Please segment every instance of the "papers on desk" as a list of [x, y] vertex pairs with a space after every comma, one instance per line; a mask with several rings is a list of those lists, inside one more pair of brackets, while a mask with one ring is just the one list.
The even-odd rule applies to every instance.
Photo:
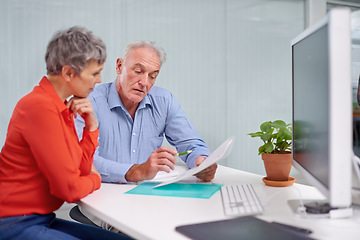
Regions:
[[173, 197], [196, 198], [208, 199], [216, 192], [221, 188], [222, 184], [218, 184], [196, 183], [175, 183], [158, 188], [152, 188], [159, 183], [153, 182], [144, 182], [136, 187], [124, 193], [126, 194], [149, 195], [162, 196]]
[[[199, 198], [203, 198], [208, 199], [217, 191], [221, 188], [222, 184], [191, 183], [176, 183], [179, 181], [189, 177], [196, 174], [220, 160], [228, 156], [232, 149], [233, 144], [235, 137], [231, 136], [214, 151], [207, 158], [200, 166], [190, 169], [181, 174], [177, 176], [178, 172], [174, 171], [175, 173], [171, 174], [163, 173], [159, 173], [156, 177], [155, 181], [163, 180], [162, 177], [164, 177], [169, 180], [167, 180], [160, 184], [157, 182], [146, 182], [142, 183], [136, 187], [125, 193], [126, 194], [150, 195], [163, 196], [178, 197]], [[169, 175], [175, 175], [175, 177], [169, 178]]]
[[175, 170], [170, 170], [170, 172], [168, 173], [164, 171], [159, 171], [153, 179], [149, 180], [144, 180], [144, 182], [155, 182], [160, 183], [158, 182], [168, 181], [173, 179], [179, 176], [179, 172]]
[[169, 184], [174, 183], [196, 174], [217, 162], [222, 159], [227, 157], [231, 152], [233, 145], [233, 144], [235, 137], [233, 136], [229, 138], [223, 143], [214, 151], [210, 154], [202, 164], [196, 167], [190, 169], [184, 173], [173, 179], [171, 179], [155, 186], [153, 187], [156, 188], [161, 187]]

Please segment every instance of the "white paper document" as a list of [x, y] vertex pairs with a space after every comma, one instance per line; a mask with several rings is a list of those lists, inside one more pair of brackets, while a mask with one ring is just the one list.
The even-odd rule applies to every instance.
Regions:
[[231, 152], [233, 145], [233, 144], [235, 137], [233, 136], [229, 138], [223, 143], [214, 151], [209, 155], [203, 163], [196, 167], [190, 169], [184, 173], [173, 179], [164, 182], [153, 187], [155, 188], [167, 185], [184, 179], [188, 177], [196, 174], [217, 162], [222, 159], [227, 157]]
[[149, 180], [144, 180], [144, 182], [152, 182], [167, 181], [171, 180], [179, 176], [181, 174], [178, 171], [174, 170], [170, 170], [170, 172], [168, 173], [164, 171], [159, 171], [153, 179]]

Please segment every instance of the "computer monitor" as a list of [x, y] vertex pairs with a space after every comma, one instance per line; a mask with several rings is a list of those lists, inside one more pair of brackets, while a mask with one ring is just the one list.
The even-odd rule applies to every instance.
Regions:
[[331, 216], [341, 216], [352, 215], [349, 210], [351, 205], [352, 148], [352, 108], [351, 57], [350, 10], [346, 8], [334, 8], [326, 16], [291, 41], [292, 57], [292, 94], [293, 160], [293, 166], [315, 187], [326, 197], [326, 204], [317, 202], [313, 205], [309, 205], [307, 211], [314, 213], [327, 213]]

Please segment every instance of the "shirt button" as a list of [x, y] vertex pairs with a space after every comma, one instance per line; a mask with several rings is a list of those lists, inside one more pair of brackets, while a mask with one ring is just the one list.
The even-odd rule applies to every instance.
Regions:
[[134, 153], [137, 151], [134, 149], [131, 151]]
[[134, 136], [137, 134], [135, 133], [131, 134]]

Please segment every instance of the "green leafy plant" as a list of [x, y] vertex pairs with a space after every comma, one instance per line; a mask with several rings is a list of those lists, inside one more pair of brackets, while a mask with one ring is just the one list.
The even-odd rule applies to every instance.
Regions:
[[269, 121], [265, 122], [260, 125], [260, 130], [262, 131], [247, 134], [253, 137], [260, 137], [264, 144], [265, 145], [260, 146], [258, 150], [259, 154], [260, 155], [264, 153], [275, 154], [282, 154], [288, 151], [291, 151], [292, 129], [291, 124], [287, 124], [281, 120], [277, 120], [273, 122]]

